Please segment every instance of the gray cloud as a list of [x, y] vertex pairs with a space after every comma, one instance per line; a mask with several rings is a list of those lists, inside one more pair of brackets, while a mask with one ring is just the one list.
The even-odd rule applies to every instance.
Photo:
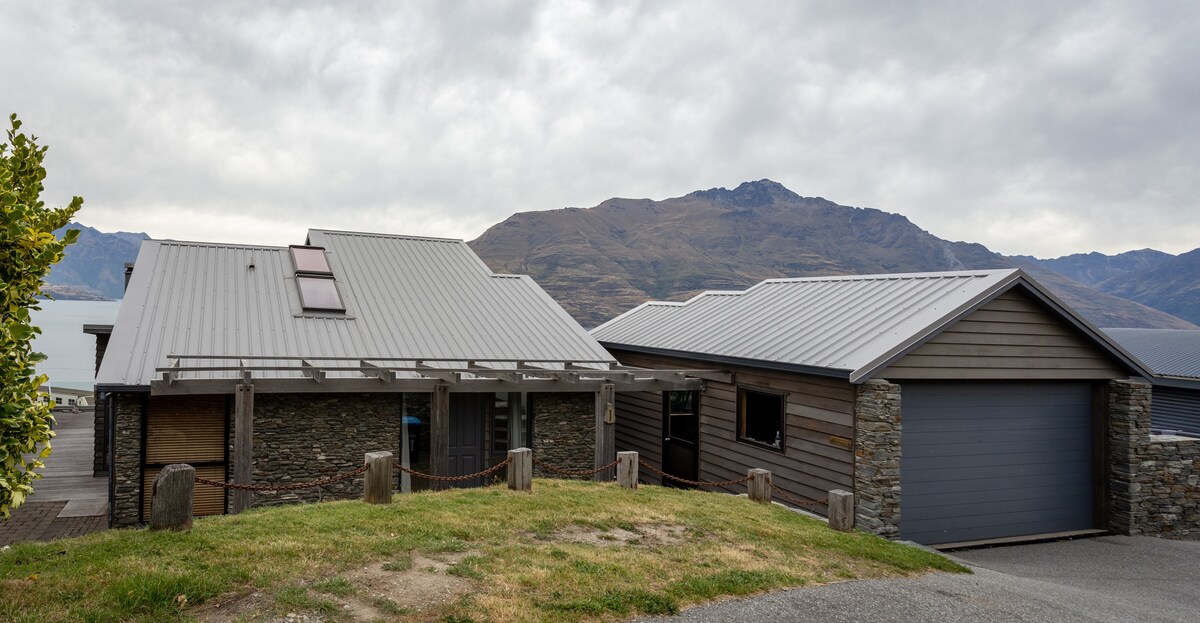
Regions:
[[941, 237], [982, 242], [997, 251], [1050, 256], [1089, 250], [1113, 252], [1150, 246], [1177, 253], [1200, 246], [1200, 71], [1200, 11], [1194, 3], [753, 3], [685, 2], [595, 3], [207, 3], [186, 7], [114, 2], [28, 3], [0, 0], [0, 106], [19, 114], [50, 148], [48, 198], [58, 204], [79, 193], [88, 201], [79, 220], [102, 229], [144, 230], [159, 237], [286, 243], [301, 241], [308, 226], [473, 237], [512, 212], [593, 205], [611, 196], [663, 198], [769, 176], [802, 194], [901, 213]]

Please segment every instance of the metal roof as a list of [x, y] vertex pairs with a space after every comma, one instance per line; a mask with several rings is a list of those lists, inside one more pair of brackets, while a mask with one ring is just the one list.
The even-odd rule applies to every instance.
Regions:
[[463, 241], [380, 234], [309, 230], [308, 244], [325, 247], [346, 312], [311, 312], [302, 309], [288, 248], [158, 240], [144, 241], [97, 378], [99, 384], [147, 386], [170, 356], [221, 355], [225, 356], [328, 357], [380, 358], [616, 361], [596, 341], [528, 276], [494, 274]]
[[605, 346], [653, 352], [690, 354], [731, 363], [745, 363], [835, 376], [859, 383], [964, 315], [1019, 283], [1062, 314], [1064, 318], [1097, 340], [1101, 346], [1135, 369], [1141, 369], [1103, 335], [1018, 269], [780, 279], [770, 279], [741, 292], [715, 291], [702, 293], [686, 302], [648, 302], [592, 330], [592, 334]]
[[1144, 363], [1155, 376], [1177, 378], [1195, 381], [1200, 381], [1200, 330], [1113, 328], [1103, 330], [1107, 334]]

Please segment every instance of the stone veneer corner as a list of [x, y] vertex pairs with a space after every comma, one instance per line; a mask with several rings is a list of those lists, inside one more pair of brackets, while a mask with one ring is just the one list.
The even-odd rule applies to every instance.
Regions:
[[855, 496], [855, 528], [887, 538], [897, 538], [899, 534], [900, 510], [901, 408], [901, 389], [899, 385], [882, 380], [871, 379], [858, 386], [854, 408], [855, 424], [854, 474]]

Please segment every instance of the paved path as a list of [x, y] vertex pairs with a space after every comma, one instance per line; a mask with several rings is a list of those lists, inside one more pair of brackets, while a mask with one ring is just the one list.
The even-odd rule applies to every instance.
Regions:
[[911, 579], [856, 581], [805, 589], [797, 589], [694, 608], [674, 617], [643, 619], [662, 623], [745, 621], [777, 623], [812, 620], [825, 623], [1046, 622], [1078, 623], [1189, 622], [1200, 621], [1200, 542], [1169, 541], [1145, 537], [1109, 537], [962, 552], [953, 555], [973, 567], [973, 575], [937, 573]]
[[94, 422], [92, 409], [81, 409], [79, 413], [56, 411], [55, 437], [51, 456], [44, 460], [43, 478], [34, 482], [34, 493], [21, 507], [14, 511], [10, 520], [0, 523], [0, 546], [26, 541], [47, 540], [84, 534], [107, 528], [107, 479], [93, 477], [93, 454]]

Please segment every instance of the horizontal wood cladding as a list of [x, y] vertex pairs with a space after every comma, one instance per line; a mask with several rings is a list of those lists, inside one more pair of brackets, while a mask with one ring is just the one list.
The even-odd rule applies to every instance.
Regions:
[[[751, 468], [763, 468], [772, 471], [773, 482], [793, 497], [822, 500], [832, 488], [853, 489], [853, 444], [855, 388], [846, 381], [802, 374], [712, 363], [609, 349], [625, 365], [660, 369], [720, 369], [733, 373], [733, 383], [708, 382], [700, 398], [700, 480], [719, 481], [741, 478]], [[786, 437], [783, 453], [736, 440], [736, 398], [738, 386], [786, 393]], [[618, 437], [619, 443], [627, 420], [652, 418], [647, 410], [622, 412], [622, 394], [618, 393]], [[656, 422], [654, 430], [661, 433], [661, 407], [652, 414]], [[745, 493], [745, 485], [727, 488], [733, 493]], [[628, 443], [642, 431], [624, 433]], [[661, 449], [661, 434], [657, 434], [652, 444]], [[822, 506], [812, 510], [825, 513]]]
[[1028, 294], [1015, 288], [999, 296], [933, 338], [875, 376], [891, 380], [914, 379], [992, 379], [1001, 380], [1046, 379], [1069, 380], [1122, 378], [1128, 375], [1122, 366], [1068, 323], [1060, 319]]
[[147, 418], [145, 463], [149, 465], [180, 463], [192, 464], [225, 461], [225, 400], [223, 396], [171, 396], [167, 397], [151, 397]]
[[[618, 451], [635, 451], [639, 453], [639, 458], [661, 468], [663, 435], [662, 426], [662, 401], [661, 394], [657, 392], [617, 392], [615, 402], [617, 420], [615, 444]], [[661, 478], [648, 470], [640, 470], [639, 479], [647, 483], [661, 484]]]

